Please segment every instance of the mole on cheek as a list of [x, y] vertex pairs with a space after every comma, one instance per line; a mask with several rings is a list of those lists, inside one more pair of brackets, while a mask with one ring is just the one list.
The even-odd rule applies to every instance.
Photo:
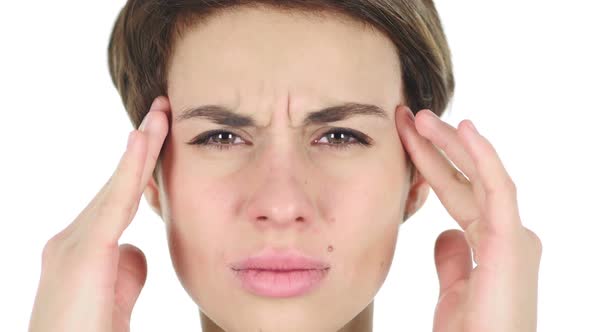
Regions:
[[329, 251], [327, 252], [332, 252], [333, 250], [333, 246], [331, 245], [329, 245], [327, 249]]

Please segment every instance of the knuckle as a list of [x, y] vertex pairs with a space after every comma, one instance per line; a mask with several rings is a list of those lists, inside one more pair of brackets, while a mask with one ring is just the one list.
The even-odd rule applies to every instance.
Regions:
[[107, 199], [99, 206], [96, 212], [96, 217], [99, 219], [105, 218], [109, 218], [112, 214], [112, 212], [119, 208], [119, 204], [118, 204], [116, 199]]
[[117, 192], [117, 189], [113, 189], [106, 193], [104, 200], [98, 205], [96, 212], [98, 218], [110, 218], [124, 216], [131, 216], [136, 210], [138, 206], [141, 196], [137, 199], [137, 193], [133, 194], [136, 198], [132, 199], [128, 198], [125, 193]]
[[70, 233], [67, 228], [66, 228], [49, 239], [43, 247], [41, 256], [42, 270], [44, 270], [55, 262], [59, 255], [60, 255], [65, 251], [72, 241], [68, 237]]
[[97, 212], [99, 218], [111, 218], [119, 216], [122, 213], [128, 216], [133, 211], [134, 205], [133, 203], [123, 199], [119, 197], [113, 197], [106, 200], [100, 207]]
[[502, 188], [506, 191], [513, 194], [516, 194], [517, 190], [516, 184], [515, 183], [510, 176], [506, 176], [506, 177], [502, 184]]
[[56, 236], [53, 237], [47, 241], [42, 250], [42, 255], [41, 259], [42, 265], [42, 269], [46, 267], [53, 256], [56, 250], [57, 242]]
[[492, 187], [492, 188], [489, 189], [488, 194], [495, 195], [504, 195], [508, 194], [514, 197], [516, 197], [517, 193], [517, 189], [516, 185], [510, 176], [506, 176]]
[[527, 235], [531, 242], [535, 252], [539, 257], [542, 255], [543, 247], [542, 242], [540, 238], [536, 233], [531, 230], [525, 227], [525, 231]]

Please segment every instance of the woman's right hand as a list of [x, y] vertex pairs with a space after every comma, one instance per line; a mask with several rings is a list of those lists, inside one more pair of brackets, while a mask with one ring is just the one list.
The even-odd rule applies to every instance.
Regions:
[[169, 129], [168, 118], [170, 107], [168, 98], [161, 96], [156, 98], [139, 129], [131, 132], [129, 143], [114, 173], [94, 198], [72, 223], [49, 240], [43, 250], [40, 280], [29, 324], [29, 332], [46, 332], [50, 331], [69, 332], [118, 332], [129, 331], [131, 312], [147, 277], [147, 262], [141, 250], [129, 244], [118, 246], [119, 238], [134, 217], [145, 187], [153, 172], [155, 164]]

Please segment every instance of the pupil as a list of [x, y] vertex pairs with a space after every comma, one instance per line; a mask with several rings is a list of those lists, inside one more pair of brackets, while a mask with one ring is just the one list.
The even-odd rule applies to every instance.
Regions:
[[222, 139], [222, 143], [227, 143], [229, 142], [224, 141], [227, 140], [222, 138], [224, 135], [228, 135], [229, 137], [228, 136], [227, 141], [228, 139], [230, 144], [231, 142], [231, 135], [233, 134], [229, 133], [220, 133], [219, 132], [218, 137], [221, 141]]
[[[337, 136], [338, 134], [332, 133], [330, 136], [332, 137], [330, 138], [333, 138]], [[342, 136], [344, 135], [344, 133], [340, 133], [339, 135]], [[337, 138], [337, 140], [342, 140], [342, 138]]]

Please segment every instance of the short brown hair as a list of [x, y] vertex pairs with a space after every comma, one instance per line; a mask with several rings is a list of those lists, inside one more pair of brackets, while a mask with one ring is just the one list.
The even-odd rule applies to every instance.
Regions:
[[[188, 29], [206, 21], [220, 11], [239, 6], [265, 5], [281, 10], [294, 10], [311, 14], [338, 14], [377, 29], [389, 37], [397, 48], [401, 66], [404, 98], [414, 113], [426, 108], [441, 116], [454, 92], [455, 85], [450, 52], [438, 13], [432, 0], [214, 0], [128, 0], [116, 19], [108, 46], [108, 62], [111, 78], [120, 95], [133, 126], [137, 128], [148, 111], [153, 100], [160, 95], [168, 95], [167, 83], [169, 64], [175, 43]], [[154, 176], [161, 162], [159, 157]]]

